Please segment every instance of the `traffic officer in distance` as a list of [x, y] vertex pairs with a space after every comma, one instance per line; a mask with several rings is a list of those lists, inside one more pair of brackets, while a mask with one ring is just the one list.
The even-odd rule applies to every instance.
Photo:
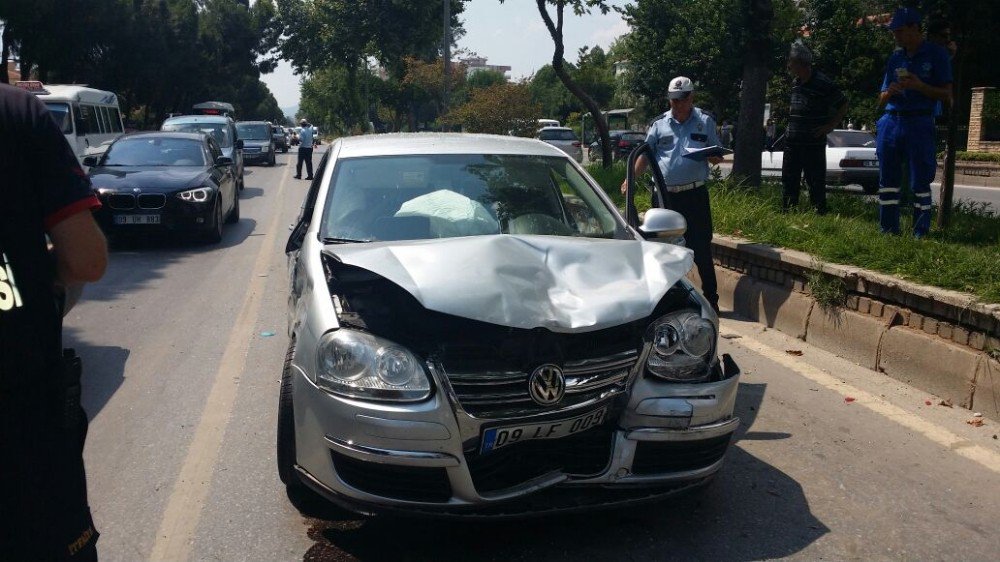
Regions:
[[880, 227], [883, 233], [900, 234], [899, 207], [901, 192], [902, 166], [908, 162], [910, 185], [915, 200], [914, 207], [913, 234], [918, 238], [925, 236], [930, 228], [932, 199], [930, 185], [936, 175], [936, 166], [934, 115], [938, 102], [950, 106], [952, 93], [952, 69], [949, 54], [945, 48], [925, 40], [920, 29], [920, 14], [912, 8], [899, 8], [894, 13], [888, 27], [892, 32], [898, 48], [890, 56], [887, 62], [879, 102], [880, 107], [885, 106], [885, 113], [877, 122], [877, 152], [880, 168], [879, 211]]
[[786, 212], [798, 203], [803, 171], [809, 188], [810, 200], [817, 213], [821, 215], [827, 212], [825, 180], [827, 135], [843, 120], [848, 108], [847, 99], [836, 84], [822, 73], [814, 70], [812, 53], [800, 41], [792, 44], [787, 65], [788, 70], [794, 78], [790, 101], [788, 123], [782, 165], [782, 180], [783, 188], [782, 209]]
[[[720, 156], [699, 160], [683, 157], [689, 149], [697, 149], [720, 145], [714, 118], [694, 106], [693, 84], [688, 77], [679, 76], [671, 80], [668, 90], [670, 110], [651, 125], [647, 133], [646, 143], [654, 150], [659, 168], [666, 185], [665, 202], [667, 208], [679, 212], [687, 220], [686, 244], [692, 251], [702, 285], [702, 292], [714, 310], [718, 313], [717, 283], [711, 251], [713, 231], [709, 196], [706, 184], [709, 172], [708, 163], [717, 164], [723, 160]], [[634, 170], [636, 178], [648, 168], [647, 157], [643, 155], [637, 159]], [[620, 186], [623, 194], [626, 190], [626, 181]]]
[[312, 156], [313, 152], [314, 132], [313, 128], [304, 117], [300, 122], [301, 129], [299, 135], [300, 142], [298, 150], [298, 154], [295, 179], [302, 179], [301, 173], [303, 164], [305, 162], [307, 173], [306, 180], [313, 180], [313, 175]]

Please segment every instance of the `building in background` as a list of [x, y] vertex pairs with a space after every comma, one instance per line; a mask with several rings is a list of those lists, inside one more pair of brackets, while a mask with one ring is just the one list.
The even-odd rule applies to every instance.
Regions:
[[459, 61], [465, 67], [467, 77], [479, 71], [489, 70], [502, 73], [505, 77], [509, 79], [509, 73], [513, 67], [504, 65], [495, 65], [487, 64], [487, 59], [484, 57], [472, 56]]

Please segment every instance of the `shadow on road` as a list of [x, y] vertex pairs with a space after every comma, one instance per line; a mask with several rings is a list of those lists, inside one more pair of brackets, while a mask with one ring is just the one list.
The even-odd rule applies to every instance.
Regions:
[[255, 197], [259, 197], [264, 195], [264, 190], [259, 187], [251, 187], [247, 186], [240, 194], [241, 200], [251, 199]]
[[86, 287], [85, 299], [89, 301], [105, 301], [112, 300], [123, 294], [128, 294], [163, 277], [163, 273], [171, 264], [195, 254], [215, 252], [239, 245], [255, 231], [257, 224], [254, 219], [242, 218], [238, 223], [224, 226], [222, 242], [215, 244], [207, 244], [187, 235], [153, 233], [125, 237], [117, 236], [110, 240], [110, 255], [108, 271], [102, 280]]
[[83, 365], [83, 385], [82, 404], [89, 419], [93, 419], [103, 408], [124, 382], [125, 367], [132, 350], [116, 346], [95, 346], [79, 339], [74, 329], [65, 327], [63, 339], [64, 347], [75, 349], [81, 358]]
[[[325, 513], [308, 510], [309, 536], [315, 543], [302, 557], [307, 561], [335, 561], [354, 557], [364, 560], [629, 560], [754, 560], [784, 557], [798, 553], [830, 530], [812, 514], [800, 484], [786, 474], [743, 450], [738, 443], [731, 448], [725, 466], [711, 485], [693, 494], [642, 506], [590, 513], [498, 522], [453, 522], [385, 518], [355, 519], [330, 506]], [[736, 411], [743, 421], [737, 439], [782, 439], [789, 435], [780, 433], [749, 432], [764, 396], [765, 384], [741, 384]]]

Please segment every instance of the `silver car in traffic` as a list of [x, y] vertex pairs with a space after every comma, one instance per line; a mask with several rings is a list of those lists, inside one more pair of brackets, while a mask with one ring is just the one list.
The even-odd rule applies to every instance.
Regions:
[[691, 251], [672, 243], [683, 233], [683, 219], [671, 211], [651, 209], [639, 229], [628, 226], [607, 196], [576, 162], [545, 142], [510, 137], [451, 134], [397, 134], [340, 138], [324, 154], [286, 247], [289, 263], [288, 350], [281, 378], [277, 432], [278, 474], [291, 493], [310, 490], [356, 513], [406, 512], [411, 514], [501, 516], [583, 509], [645, 501], [701, 487], [719, 470], [739, 420], [733, 416], [740, 371], [729, 356], [718, 357], [718, 317], [684, 276], [691, 267]]
[[577, 162], [582, 162], [583, 158], [583, 152], [582, 143], [571, 128], [555, 126], [549, 126], [538, 129], [536, 133], [538, 139], [558, 148]]

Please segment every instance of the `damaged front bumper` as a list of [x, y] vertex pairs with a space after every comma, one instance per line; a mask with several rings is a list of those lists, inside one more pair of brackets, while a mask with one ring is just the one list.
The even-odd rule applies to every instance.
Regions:
[[[621, 391], [596, 393], [563, 409], [514, 418], [495, 419], [478, 412], [471, 414], [449, 376], [429, 365], [436, 390], [431, 398], [418, 404], [381, 404], [338, 397], [319, 389], [298, 369], [293, 381], [299, 474], [303, 482], [335, 503], [359, 513], [400, 512], [429, 515], [486, 516], [514, 516], [615, 506], [658, 499], [704, 485], [720, 468], [739, 420], [732, 416], [740, 373], [738, 367], [727, 354], [714, 364], [710, 382], [683, 384], [667, 382], [643, 375], [642, 360], [637, 361]], [[609, 412], [603, 424], [563, 438], [533, 440], [482, 453], [482, 437], [488, 428], [569, 420], [604, 408]]]

